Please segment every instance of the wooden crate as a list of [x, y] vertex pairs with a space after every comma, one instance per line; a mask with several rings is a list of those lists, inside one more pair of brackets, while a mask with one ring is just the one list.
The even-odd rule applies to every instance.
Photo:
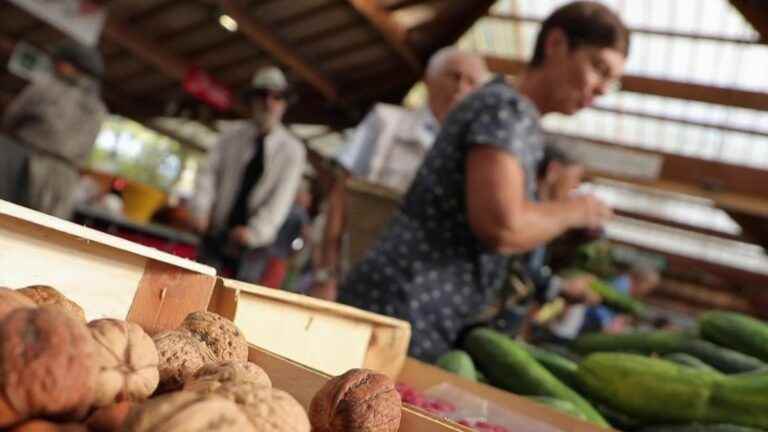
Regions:
[[54, 286], [83, 307], [89, 320], [103, 317], [126, 318], [141, 325], [150, 333], [177, 326], [189, 312], [203, 309], [209, 304], [216, 281], [215, 269], [146, 247], [0, 200], [0, 286], [15, 288], [36, 284], [45, 284]]
[[220, 282], [212, 303], [243, 330], [249, 342], [317, 370], [333, 375], [338, 375], [352, 368], [367, 367], [395, 377], [404, 364], [410, 339], [411, 329], [408, 322], [368, 312], [336, 303], [324, 301], [301, 295], [225, 279]]
[[[179, 258], [24, 208], [0, 200], [0, 285], [15, 288], [32, 284], [50, 284], [83, 306], [89, 319], [108, 317], [124, 319], [140, 324], [150, 333], [176, 328], [189, 312], [208, 309], [229, 317], [235, 317], [238, 290], [224, 288], [224, 281], [216, 278], [212, 268]], [[328, 375], [251, 345], [249, 349], [249, 358], [264, 368], [276, 386], [290, 393], [307, 409], [314, 394], [329, 379]], [[447, 432], [468, 430], [414, 409], [404, 408], [400, 432]], [[369, 315], [360, 311], [361, 318]], [[371, 338], [378, 333], [372, 329]], [[317, 321], [326, 319], [319, 315]]]

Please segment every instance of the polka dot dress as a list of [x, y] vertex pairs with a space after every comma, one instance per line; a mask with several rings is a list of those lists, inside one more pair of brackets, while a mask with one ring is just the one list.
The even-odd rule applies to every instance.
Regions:
[[478, 144], [495, 146], [514, 155], [522, 165], [526, 178], [526, 191], [531, 198], [535, 189], [535, 168], [543, 153], [543, 137], [536, 108], [501, 77], [497, 77], [459, 104], [448, 116], [442, 129], [413, 182], [400, 209], [370, 252], [348, 275], [340, 290], [340, 301], [356, 307], [407, 320], [412, 324], [413, 335], [409, 354], [424, 361], [432, 361], [452, 347], [461, 329], [474, 320], [479, 312], [493, 301], [501, 287], [509, 258], [489, 251], [474, 237], [468, 224], [465, 194], [465, 164], [469, 149]]

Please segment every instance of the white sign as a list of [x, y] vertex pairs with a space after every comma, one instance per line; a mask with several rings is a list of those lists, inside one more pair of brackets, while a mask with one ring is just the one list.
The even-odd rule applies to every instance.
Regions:
[[69, 35], [74, 39], [85, 45], [92, 46], [97, 45], [106, 15], [105, 9], [89, 0], [10, 0], [12, 3], [58, 28]]

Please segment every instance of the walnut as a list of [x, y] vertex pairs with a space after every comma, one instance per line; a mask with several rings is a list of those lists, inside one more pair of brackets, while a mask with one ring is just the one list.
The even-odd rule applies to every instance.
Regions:
[[132, 409], [136, 406], [134, 402], [125, 401], [103, 407], [95, 411], [89, 418], [86, 424], [91, 432], [113, 432], [122, 431], [125, 422]]
[[154, 392], [158, 385], [159, 380], [158, 363], [158, 354], [153, 340], [136, 324], [114, 319], [101, 319], [90, 322], [88, 327], [95, 342], [97, 361], [99, 368], [94, 406], [99, 407], [105, 406], [117, 401], [139, 401], [147, 398]]
[[88, 429], [84, 425], [76, 423], [69, 423], [61, 424], [40, 420], [32, 420], [22, 424], [11, 430], [11, 432], [88, 432]]
[[189, 314], [182, 323], [180, 328], [188, 330], [209, 347], [217, 360], [230, 360], [247, 361], [248, 357], [248, 347], [247, 342], [243, 334], [231, 321], [212, 312], [204, 311], [197, 311]]
[[68, 313], [73, 317], [83, 322], [86, 322], [85, 314], [82, 308], [76, 303], [69, 299], [53, 287], [42, 285], [34, 285], [16, 290], [20, 293], [31, 299], [37, 306], [46, 305], [54, 306]]
[[213, 395], [200, 395], [192, 392], [180, 391], [151, 399], [139, 406], [130, 413], [124, 426], [124, 432], [257, 432], [241, 409], [232, 401]]
[[344, 374], [332, 379], [326, 383], [314, 397], [310, 406], [310, 418], [314, 432], [353, 432], [357, 431], [376, 432], [396, 432], [399, 428], [401, 417], [401, 399], [391, 379], [385, 375], [373, 371], [362, 369], [352, 369]]
[[222, 383], [234, 381], [237, 382], [252, 382], [265, 387], [271, 387], [271, 382], [269, 377], [262, 368], [253, 363], [245, 361], [218, 361], [220, 362], [210, 363], [204, 366], [196, 372], [192, 378], [195, 380], [214, 380]]
[[33, 308], [37, 305], [30, 299], [14, 290], [8, 288], [0, 287], [0, 320], [13, 310], [22, 307]]
[[176, 390], [181, 388], [186, 379], [207, 363], [215, 361], [214, 355], [208, 347], [192, 335], [189, 331], [179, 330], [160, 333], [153, 337], [159, 358], [158, 367], [160, 381], [158, 389], [162, 391]]
[[214, 394], [223, 397], [240, 405], [246, 405], [258, 402], [264, 400], [263, 392], [271, 390], [270, 388], [254, 382], [221, 381], [202, 379], [204, 380], [197, 380], [187, 381], [184, 386], [183, 390], [194, 392], [200, 394]]
[[[47, 306], [31, 309], [25, 308], [13, 310], [0, 324], [0, 393], [6, 398], [0, 411], [4, 418], [8, 412], [15, 413], [17, 420], [40, 416], [59, 418], [81, 418], [86, 414], [94, 399], [94, 390], [97, 371], [94, 344], [86, 326], [58, 309]], [[12, 423], [3, 422], [0, 427], [7, 426]]]
[[258, 431], [269, 432], [310, 432], [310, 423], [304, 408], [289, 394], [282, 390], [262, 388], [259, 392], [254, 394], [255, 399], [242, 407], [252, 424]]

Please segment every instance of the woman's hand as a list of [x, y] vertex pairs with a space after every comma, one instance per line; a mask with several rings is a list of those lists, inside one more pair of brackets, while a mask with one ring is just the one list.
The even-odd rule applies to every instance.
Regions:
[[588, 195], [578, 195], [568, 200], [573, 209], [572, 214], [574, 218], [572, 224], [572, 228], [583, 228], [596, 229], [601, 227], [609, 220], [613, 217], [613, 210], [595, 196], [586, 194]]

